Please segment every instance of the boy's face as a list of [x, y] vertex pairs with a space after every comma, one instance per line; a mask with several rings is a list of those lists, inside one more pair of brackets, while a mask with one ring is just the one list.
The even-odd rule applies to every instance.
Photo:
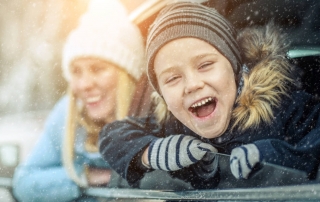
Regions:
[[236, 97], [236, 89], [235, 76], [230, 62], [211, 45], [199, 39], [193, 38], [181, 38], [168, 43], [160, 49], [155, 58], [154, 65], [155, 72], [160, 90], [164, 98], [169, 109], [176, 118], [197, 134], [206, 138], [214, 138], [223, 134], [227, 128], [229, 124], [233, 107]]

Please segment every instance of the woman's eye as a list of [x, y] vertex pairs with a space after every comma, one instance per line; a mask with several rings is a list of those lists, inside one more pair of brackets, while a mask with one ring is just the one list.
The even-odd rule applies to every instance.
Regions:
[[80, 75], [81, 73], [80, 69], [78, 68], [72, 68], [71, 70], [71, 74], [76, 75]]
[[94, 66], [91, 68], [92, 72], [99, 72], [105, 69], [103, 68], [105, 67], [98, 66]]

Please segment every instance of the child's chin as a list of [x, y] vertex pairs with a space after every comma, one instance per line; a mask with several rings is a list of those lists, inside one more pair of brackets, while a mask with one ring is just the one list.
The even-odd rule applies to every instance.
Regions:
[[204, 129], [198, 129], [193, 132], [197, 133], [200, 136], [204, 138], [211, 139], [219, 137], [224, 133], [214, 132], [213, 131], [215, 130], [208, 128]]

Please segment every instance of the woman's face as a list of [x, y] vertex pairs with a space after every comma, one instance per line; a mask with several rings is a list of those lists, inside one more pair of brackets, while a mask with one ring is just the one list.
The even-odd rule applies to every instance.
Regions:
[[71, 79], [70, 83], [72, 90], [76, 97], [82, 101], [87, 112], [88, 116], [94, 120], [104, 120], [114, 118], [115, 113], [116, 103], [117, 76], [118, 70], [116, 66], [103, 60], [95, 58], [78, 58], [73, 61], [70, 68], [71, 75]]
[[155, 58], [154, 65], [156, 75], [159, 87], [168, 108], [177, 119], [197, 134], [206, 138], [214, 138], [223, 134], [227, 128], [229, 124], [233, 107], [236, 97], [236, 89], [235, 76], [230, 62], [211, 45], [199, 39], [193, 38], [182, 38], [170, 42], [160, 49]]

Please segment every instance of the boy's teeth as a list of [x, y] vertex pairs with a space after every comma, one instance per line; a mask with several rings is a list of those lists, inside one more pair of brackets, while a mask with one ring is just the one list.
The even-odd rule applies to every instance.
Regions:
[[191, 107], [193, 107], [193, 108], [201, 106], [212, 100], [211, 96], [210, 98], [206, 98], [206, 99], [192, 105]]

